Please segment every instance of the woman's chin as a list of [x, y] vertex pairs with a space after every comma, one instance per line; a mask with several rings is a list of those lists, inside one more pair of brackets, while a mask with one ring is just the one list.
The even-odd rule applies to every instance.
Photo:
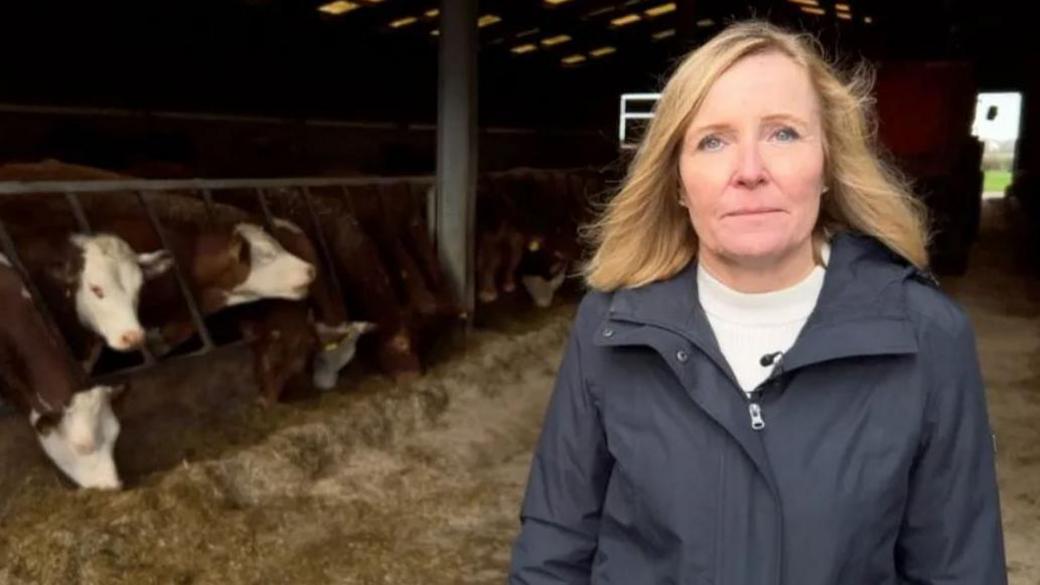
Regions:
[[723, 255], [734, 261], [753, 264], [766, 263], [779, 259], [789, 252], [791, 247], [787, 242], [776, 236], [764, 234], [757, 234], [753, 237], [744, 237], [727, 244], [723, 246]]

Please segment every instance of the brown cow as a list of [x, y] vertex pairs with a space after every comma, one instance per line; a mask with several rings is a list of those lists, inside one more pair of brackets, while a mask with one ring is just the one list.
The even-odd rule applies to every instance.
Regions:
[[515, 280], [519, 278], [528, 294], [538, 307], [550, 306], [556, 292], [582, 255], [577, 228], [588, 219], [588, 189], [580, 174], [569, 171], [541, 171], [530, 169], [516, 169], [482, 178], [478, 201], [478, 257], [477, 266], [478, 298], [485, 303], [497, 299], [499, 290], [511, 293], [515, 288]]
[[427, 353], [442, 331], [468, 318], [449, 288], [438, 262], [422, 211], [423, 192], [403, 181], [391, 184], [352, 187], [335, 195], [335, 199], [344, 203], [348, 211], [353, 215], [374, 244], [382, 263], [389, 268], [388, 275], [398, 302], [405, 310], [405, 318], [414, 348], [421, 355]]
[[[294, 193], [288, 190], [276, 190], [267, 197], [269, 210], [280, 217], [271, 217], [270, 233], [290, 252], [319, 268], [309, 290], [308, 303], [313, 310], [313, 319], [304, 319], [309, 313], [301, 310], [294, 311], [300, 321], [293, 325], [298, 329], [309, 325], [318, 339], [318, 349], [305, 361], [312, 366], [312, 383], [319, 389], [327, 390], [335, 386], [339, 373], [353, 358], [359, 336], [373, 329], [374, 325], [367, 322], [349, 321], [344, 299], [336, 291], [315, 244], [317, 237], [305, 206]], [[265, 325], [263, 311], [249, 311], [249, 328], [255, 337], [254, 349], [259, 357], [266, 353], [283, 354], [289, 350], [268, 346], [286, 342], [280, 340], [291, 336], [274, 337], [266, 333], [275, 327]], [[255, 192], [236, 191], [219, 193], [220, 202], [229, 202], [258, 216], [262, 213], [262, 208]], [[284, 308], [270, 318], [278, 321], [277, 330], [284, 331], [290, 324]], [[278, 363], [298, 363], [300, 360], [282, 360]], [[260, 381], [261, 386], [270, 387], [271, 382]], [[302, 343], [296, 350], [305, 351]], [[279, 378], [285, 377], [276, 373], [272, 377]]]
[[[197, 199], [175, 194], [165, 194], [152, 200], [152, 206], [159, 218], [171, 252], [181, 266], [192, 293], [203, 315], [210, 315], [229, 307], [272, 298], [303, 300], [316, 276], [315, 266], [284, 250], [280, 242], [254, 223], [248, 214], [228, 206], [216, 205], [210, 208]], [[147, 283], [142, 295], [141, 319], [149, 328], [149, 345], [154, 354], [164, 355], [192, 336], [195, 329], [175, 276], [170, 274]], [[94, 228], [117, 234], [139, 250], [161, 249], [162, 241], [133, 195], [129, 193], [89, 193], [80, 198]], [[117, 180], [127, 178], [105, 171], [50, 161], [42, 164], [0, 168], [0, 177], [22, 176], [30, 179]], [[271, 387], [271, 381], [260, 380], [262, 387]], [[354, 331], [344, 327], [343, 338]]]
[[111, 401], [122, 392], [122, 387], [96, 386], [88, 388], [74, 375], [70, 367], [71, 361], [38, 313], [21, 279], [4, 256], [0, 254], [0, 389], [7, 399], [26, 413], [46, 454], [60, 470], [81, 487], [104, 489], [121, 489], [121, 483], [112, 452], [121, 428], [111, 408]]
[[[202, 313], [207, 316], [228, 307], [270, 298], [298, 300], [306, 297], [309, 286], [315, 275], [314, 267], [286, 251], [275, 239], [258, 227], [250, 224], [240, 224], [230, 228], [223, 228], [168, 222], [163, 226], [171, 252], [185, 270], [185, 277]], [[186, 306], [181, 301], [180, 290], [173, 274], [148, 282], [143, 290], [140, 311], [141, 321], [148, 327], [153, 350], [162, 355], [192, 335], [194, 327]], [[118, 234], [138, 249], [158, 248], [162, 243], [150, 224], [134, 217], [104, 217], [100, 223], [105, 229]]]
[[105, 232], [88, 235], [77, 233], [70, 220], [64, 222], [43, 210], [33, 210], [33, 201], [14, 202], [4, 198], [0, 203], [0, 212], [10, 232], [21, 257], [78, 359], [89, 372], [104, 345], [118, 351], [130, 351], [141, 347], [145, 335], [137, 315], [138, 298], [144, 282], [160, 276], [171, 267], [171, 257], [163, 251], [139, 253], [117, 236]]
[[515, 224], [513, 219], [516, 214], [512, 202], [501, 189], [502, 180], [492, 177], [482, 177], [478, 187], [477, 220], [476, 273], [477, 297], [481, 303], [490, 303], [499, 299], [499, 291], [508, 294], [516, 290], [516, 274], [523, 257], [526, 237]]
[[[294, 190], [280, 189], [271, 191], [266, 198], [272, 214], [293, 220], [274, 219], [274, 233], [286, 246], [300, 254], [307, 253], [292, 242], [293, 231], [300, 230], [307, 238], [299, 243], [309, 244], [323, 237], [329, 247], [331, 267], [342, 286], [342, 299], [334, 294], [330, 276], [321, 271], [311, 291], [310, 303], [314, 311], [315, 326], [322, 348], [314, 363], [314, 385], [320, 388], [331, 386], [337, 373], [353, 356], [359, 336], [366, 331], [375, 330], [374, 334], [360, 341], [362, 353], [372, 356], [381, 370], [397, 379], [414, 377], [421, 371], [413, 325], [391, 282], [391, 272], [381, 258], [373, 241], [346, 208], [339, 188], [320, 188], [314, 190], [311, 200], [317, 224], [313, 221], [302, 194]], [[256, 213], [261, 211], [255, 192], [228, 192], [220, 194], [220, 201], [228, 201]]]
[[[354, 358], [358, 338], [365, 333], [375, 329], [375, 324], [365, 321], [348, 321], [344, 300], [333, 291], [329, 276], [320, 270], [310, 288], [310, 303], [317, 312], [317, 320], [308, 312], [306, 322], [312, 326], [318, 346], [308, 360], [312, 367], [312, 382], [318, 389], [327, 390], [335, 386], [340, 370]], [[308, 236], [296, 223], [274, 217], [271, 228], [273, 235], [291, 252], [315, 266], [321, 266], [321, 257]], [[280, 316], [281, 321], [285, 320], [285, 316]]]
[[[266, 405], [277, 401], [286, 386], [306, 372], [310, 365], [312, 373], [311, 381], [316, 388], [327, 390], [335, 386], [340, 370], [353, 359], [359, 337], [374, 328], [374, 324], [359, 321], [347, 322], [341, 300], [332, 293], [319, 270], [319, 276], [311, 285], [311, 302], [265, 301], [247, 307], [236, 317], [254, 352], [254, 370], [260, 390], [261, 403]], [[310, 241], [299, 227], [286, 220], [275, 218], [272, 223], [272, 233], [291, 252], [313, 264], [320, 264], [320, 258]], [[344, 316], [338, 324], [331, 325], [315, 320], [311, 305], [324, 310], [321, 314], [328, 318], [330, 305]]]

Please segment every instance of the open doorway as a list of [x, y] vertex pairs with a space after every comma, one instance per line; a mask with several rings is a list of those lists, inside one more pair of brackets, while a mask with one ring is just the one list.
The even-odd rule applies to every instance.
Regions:
[[1013, 92], [978, 93], [975, 116], [971, 132], [983, 143], [982, 170], [984, 174], [982, 194], [983, 199], [1003, 198], [1007, 187], [1011, 182], [1020, 122], [1022, 98], [1021, 93]]

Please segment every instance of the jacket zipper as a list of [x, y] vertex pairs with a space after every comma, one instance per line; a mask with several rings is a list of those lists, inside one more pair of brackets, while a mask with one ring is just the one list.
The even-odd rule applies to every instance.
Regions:
[[751, 428], [754, 430], [761, 430], [765, 428], [765, 421], [763, 417], [760, 405], [757, 402], [753, 401], [749, 405], [749, 412], [751, 420]]
[[748, 402], [748, 409], [750, 418], [751, 428], [756, 431], [761, 431], [766, 427], [766, 423], [763, 414], [761, 403], [762, 394], [767, 386], [773, 383], [783, 373], [782, 364], [784, 356], [782, 352], [777, 357], [773, 368], [766, 380], [759, 384], [756, 388], [746, 395]]

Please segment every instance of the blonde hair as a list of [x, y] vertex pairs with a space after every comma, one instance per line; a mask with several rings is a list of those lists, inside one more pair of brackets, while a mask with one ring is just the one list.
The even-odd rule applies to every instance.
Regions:
[[638, 286], [673, 276], [690, 262], [697, 252], [697, 239], [686, 209], [676, 204], [681, 186], [678, 169], [678, 155], [686, 130], [714, 82], [736, 62], [751, 55], [775, 51], [784, 54], [806, 69], [819, 100], [824, 139], [824, 184], [829, 188], [822, 198], [819, 217], [814, 232], [817, 240], [851, 229], [876, 238], [895, 253], [921, 269], [927, 265], [926, 210], [897, 172], [880, 160], [875, 147], [875, 133], [869, 117], [872, 112], [871, 77], [867, 68], [858, 68], [847, 83], [842, 81], [809, 35], [791, 33], [763, 21], [745, 21], [730, 26], [684, 58], [665, 85], [654, 111], [654, 116], [633, 159], [620, 191], [608, 202], [596, 221], [585, 228], [595, 253], [582, 270], [589, 287], [605, 291]]

